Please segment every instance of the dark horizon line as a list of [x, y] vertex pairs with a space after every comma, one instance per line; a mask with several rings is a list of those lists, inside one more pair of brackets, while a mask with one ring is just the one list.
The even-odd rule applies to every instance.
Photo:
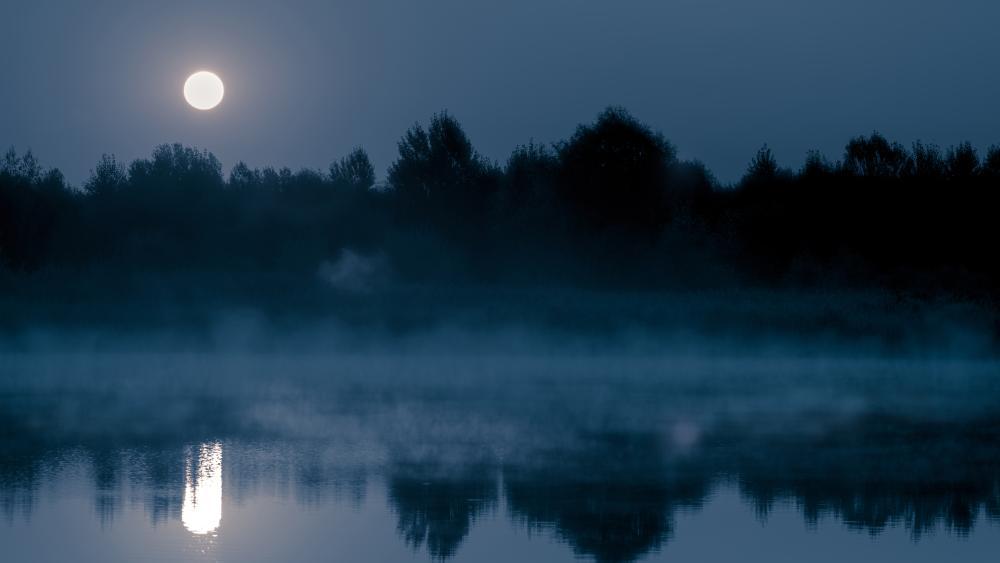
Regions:
[[[930, 152], [943, 159], [952, 154], [971, 151], [983, 167], [989, 162], [1000, 173], [1000, 141], [978, 149], [968, 140], [945, 146], [934, 143], [925, 143], [920, 139], [915, 140], [908, 150], [902, 143], [891, 141], [875, 127], [869, 135], [862, 134], [851, 137], [845, 146], [844, 152], [838, 160], [831, 160], [819, 149], [809, 149], [805, 151], [805, 162], [797, 169], [778, 165], [778, 171], [785, 175], [800, 175], [809, 167], [811, 162], [822, 162], [832, 170], [842, 170], [852, 143], [867, 140], [885, 142], [887, 147], [904, 151], [912, 160], [921, 152]], [[764, 142], [756, 154], [749, 159], [743, 175], [739, 179], [723, 183], [700, 158], [676, 158], [676, 163], [698, 166], [708, 172], [712, 187], [720, 189], [735, 189], [745, 182], [752, 171], [755, 161], [765, 152], [777, 163], [768, 142]], [[475, 155], [485, 164], [503, 172], [511, 160], [520, 151], [527, 148], [539, 147], [557, 154], [560, 148], [569, 142], [569, 138], [546, 143], [536, 143], [533, 139], [515, 146], [507, 156], [507, 162], [498, 161], [475, 151]], [[255, 172], [272, 170], [278, 173], [305, 174], [315, 173], [324, 177], [324, 169], [303, 166], [296, 169], [282, 165], [265, 165], [261, 167], [250, 168], [243, 159], [237, 159], [227, 173], [221, 170], [223, 181], [228, 183], [237, 167], [243, 166]], [[664, 140], [676, 154], [676, 147], [658, 130], [654, 130], [643, 122], [634, 119], [629, 111], [622, 106], [611, 105], [597, 115], [594, 121], [577, 124], [574, 135], [583, 128], [597, 125], [603, 117], [613, 112], [627, 117], [654, 135]], [[89, 177], [78, 185], [68, 181], [58, 166], [47, 168], [41, 167], [32, 148], [28, 146], [19, 158], [32, 158], [39, 167], [39, 172], [58, 173], [66, 187], [85, 192], [84, 185], [95, 176], [95, 168], [89, 168]], [[176, 140], [152, 146], [151, 156], [159, 149], [170, 147], [183, 147], [217, 160], [214, 152], [206, 148]], [[373, 184], [378, 190], [391, 188], [389, 177], [393, 165], [400, 160], [398, 154], [396, 160], [387, 167], [383, 176]], [[8, 163], [17, 158], [17, 144], [10, 144], [5, 152], [4, 159]], [[440, 118], [454, 119], [448, 110], [441, 110], [431, 116], [431, 122]], [[103, 153], [98, 166], [107, 159], [119, 163], [115, 152]], [[407, 133], [423, 126], [417, 120], [397, 142], [397, 146], [405, 140]], [[367, 156], [367, 148], [357, 143], [345, 154], [349, 155], [362, 150]], [[146, 159], [138, 157], [129, 161], [128, 165]], [[327, 168], [336, 164], [338, 156], [333, 158]]]

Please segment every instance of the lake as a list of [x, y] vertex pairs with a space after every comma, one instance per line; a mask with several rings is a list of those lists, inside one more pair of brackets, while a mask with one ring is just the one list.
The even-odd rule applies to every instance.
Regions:
[[481, 351], [423, 353], [263, 353], [227, 352], [5, 353], [0, 360], [0, 541], [4, 562], [211, 561], [215, 562], [398, 561], [908, 561], [994, 561], [1000, 548], [1000, 364], [994, 361], [926, 359], [599, 353], [595, 352], [488, 354]]

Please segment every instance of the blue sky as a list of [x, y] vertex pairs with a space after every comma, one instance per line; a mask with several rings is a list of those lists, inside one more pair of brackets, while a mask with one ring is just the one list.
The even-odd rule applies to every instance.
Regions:
[[[836, 160], [849, 137], [877, 130], [907, 144], [918, 139], [947, 146], [967, 139], [981, 149], [1000, 141], [1000, 71], [996, 64], [1000, 3], [989, 0], [920, 1], [916, 0], [660, 0], [511, 0], [492, 2], [470, 0], [275, 2], [225, 0], [192, 2], [4, 2], [0, 23], [0, 60], [4, 77], [0, 95], [0, 145], [33, 149], [43, 164], [62, 168], [71, 182], [81, 183], [104, 151], [125, 160], [148, 155], [159, 142], [180, 142], [213, 151], [228, 169], [240, 159], [250, 164], [322, 168], [357, 145], [368, 149], [381, 176], [394, 158], [396, 142], [407, 127], [446, 109], [463, 123], [480, 152], [502, 162], [518, 143], [558, 141], [607, 105], [623, 105], [675, 143], [682, 157], [702, 159], [724, 182], [737, 179], [756, 150], [766, 142], [785, 165], [799, 166], [808, 150], [817, 149]], [[205, 68], [216, 71], [226, 83], [226, 99], [215, 111], [197, 112], [186, 105], [180, 91], [187, 74]]]

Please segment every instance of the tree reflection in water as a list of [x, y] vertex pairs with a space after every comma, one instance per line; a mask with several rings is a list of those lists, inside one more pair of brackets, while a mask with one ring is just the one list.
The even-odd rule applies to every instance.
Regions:
[[[782, 386], [740, 379], [729, 393], [700, 383], [686, 392], [646, 384], [586, 387], [583, 381], [562, 395], [542, 396], [550, 380], [542, 380], [528, 392], [468, 385], [447, 387], [356, 384], [282, 402], [265, 385], [262, 397], [225, 390], [215, 395], [157, 392], [162, 414], [137, 413], [129, 396], [116, 403], [101, 393], [0, 392], [0, 508], [8, 520], [30, 516], [39, 495], [65, 471], [81, 468], [101, 521], [113, 527], [115, 512], [132, 503], [142, 506], [154, 526], [177, 521], [192, 534], [209, 537], [224, 533], [222, 502], [244, 503], [248, 498], [290, 489], [298, 502], [308, 507], [345, 499], [360, 507], [369, 486], [383, 486], [401, 542], [436, 559], [452, 558], [479, 521], [502, 513], [515, 524], [567, 544], [575, 554], [603, 562], [634, 561], [660, 549], [674, 537], [677, 513], [698, 510], [717, 488], [736, 486], [745, 502], [765, 518], [777, 503], [790, 502], [809, 524], [830, 516], [848, 527], [876, 535], [890, 527], [906, 527], [915, 541], [939, 527], [960, 535], [972, 534], [983, 518], [1000, 520], [1000, 418], [990, 373], [956, 385], [954, 397], [919, 389], [919, 396], [937, 401], [918, 408], [887, 391], [857, 408], [823, 414], [803, 408], [783, 408]], [[753, 407], [696, 417], [734, 396]], [[748, 401], [752, 395], [768, 399], [763, 408]], [[899, 380], [888, 379], [885, 389], [893, 392]]]

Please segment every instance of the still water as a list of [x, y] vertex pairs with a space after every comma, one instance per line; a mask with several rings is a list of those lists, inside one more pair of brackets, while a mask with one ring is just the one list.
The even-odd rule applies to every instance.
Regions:
[[491, 357], [450, 355], [364, 356], [157, 353], [153, 354], [8, 354], [0, 360], [0, 551], [3, 562], [230, 561], [602, 561], [994, 561], [1000, 546], [1000, 367], [994, 362], [752, 358], [724, 359], [584, 355]]

